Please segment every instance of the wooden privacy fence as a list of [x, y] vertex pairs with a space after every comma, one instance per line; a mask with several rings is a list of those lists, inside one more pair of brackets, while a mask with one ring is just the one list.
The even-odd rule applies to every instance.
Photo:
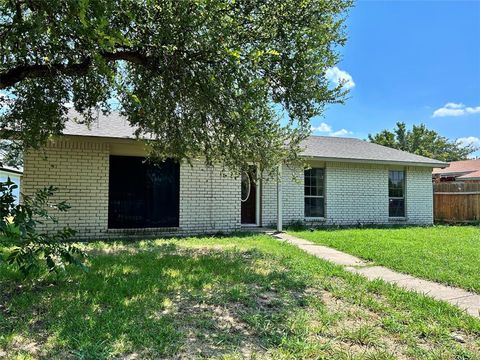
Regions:
[[480, 182], [465, 183], [461, 182], [446, 182], [442, 183], [433, 183], [434, 195], [434, 217], [435, 221], [455, 222], [476, 222], [480, 221]]

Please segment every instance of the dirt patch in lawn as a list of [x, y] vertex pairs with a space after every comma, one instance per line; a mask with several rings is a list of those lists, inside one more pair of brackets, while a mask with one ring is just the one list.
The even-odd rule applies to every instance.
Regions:
[[178, 321], [178, 329], [183, 335], [183, 343], [178, 354], [174, 357], [180, 359], [207, 358], [228, 354], [242, 358], [261, 357], [266, 358], [265, 348], [261, 344], [256, 333], [240, 316], [246, 312], [245, 304], [226, 302], [222, 304], [208, 303], [215, 296], [212, 292], [202, 303], [178, 294], [174, 299], [163, 306], [163, 310], [155, 315], [159, 317], [167, 315], [174, 316]]

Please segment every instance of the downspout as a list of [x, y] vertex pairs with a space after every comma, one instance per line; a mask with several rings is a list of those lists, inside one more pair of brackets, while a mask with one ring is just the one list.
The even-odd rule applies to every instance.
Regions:
[[282, 165], [281, 163], [278, 167], [277, 180], [277, 231], [282, 233], [283, 229], [282, 219], [283, 207], [283, 202], [282, 181]]

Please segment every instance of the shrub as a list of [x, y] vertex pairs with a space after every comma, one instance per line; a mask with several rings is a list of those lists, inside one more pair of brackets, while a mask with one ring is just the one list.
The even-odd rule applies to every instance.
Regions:
[[74, 244], [68, 241], [76, 232], [69, 228], [65, 228], [51, 232], [38, 232], [37, 225], [47, 221], [57, 222], [56, 218], [49, 214], [49, 210], [55, 209], [61, 212], [67, 211], [70, 207], [65, 201], [54, 203], [49, 201], [57, 189], [51, 186], [39, 190], [32, 196], [23, 195], [23, 204], [16, 204], [13, 191], [18, 186], [9, 179], [5, 182], [0, 182], [0, 241], [5, 245], [13, 248], [3, 256], [8, 264], [18, 269], [26, 277], [32, 274], [40, 275], [45, 270], [49, 272], [58, 272], [71, 264], [85, 268], [83, 261], [86, 254]]

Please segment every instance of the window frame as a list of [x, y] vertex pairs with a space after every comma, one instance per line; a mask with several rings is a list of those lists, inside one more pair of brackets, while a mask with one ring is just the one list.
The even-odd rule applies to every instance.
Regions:
[[[152, 229], [178, 229], [180, 222], [180, 164], [171, 159], [159, 164], [147, 162], [145, 157], [140, 156], [120, 155], [109, 155], [108, 202], [108, 214], [107, 227], [108, 231], [130, 231]], [[160, 174], [166, 174], [168, 179], [174, 181], [162, 187], [155, 183], [155, 178]], [[125, 171], [128, 175], [125, 180]]]
[[[405, 219], [406, 217], [406, 173], [405, 169], [389, 169], [388, 174], [388, 181], [387, 185], [388, 189], [388, 215], [389, 219], [395, 220], [396, 219]], [[401, 184], [402, 186], [402, 196], [390, 196], [390, 177], [391, 173], [402, 173], [402, 176], [403, 175]], [[395, 216], [391, 215], [390, 210], [390, 201], [392, 200], [403, 200], [403, 215], [397, 216]]]
[[[325, 180], [326, 176], [326, 172], [325, 167], [312, 167], [304, 170], [304, 218], [307, 220], [321, 220], [325, 219], [326, 209], [326, 205], [325, 186], [326, 182]], [[313, 170], [322, 170], [323, 174], [322, 193], [322, 195], [305, 195], [305, 191], [306, 183], [305, 178], [306, 180], [306, 172]], [[323, 216], [307, 216], [305, 207], [307, 198], [319, 198], [323, 199]], [[319, 186], [315, 186], [316, 189]], [[309, 187], [311, 187], [310, 184]]]

